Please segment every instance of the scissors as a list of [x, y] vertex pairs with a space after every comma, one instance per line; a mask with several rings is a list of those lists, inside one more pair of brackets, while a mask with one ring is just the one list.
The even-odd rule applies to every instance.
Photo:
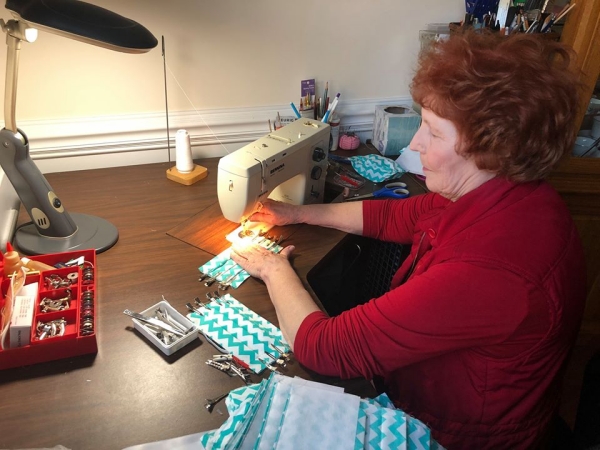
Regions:
[[372, 193], [364, 195], [353, 197], [348, 200], [354, 200], [373, 197], [378, 198], [390, 198], [401, 199], [405, 198], [409, 196], [409, 192], [405, 183], [401, 182], [393, 182], [385, 185], [384, 188], [378, 190]]

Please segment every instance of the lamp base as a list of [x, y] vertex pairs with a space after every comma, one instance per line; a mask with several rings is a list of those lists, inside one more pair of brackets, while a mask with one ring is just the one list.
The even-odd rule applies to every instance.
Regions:
[[184, 185], [191, 185], [204, 178], [208, 175], [208, 170], [204, 166], [194, 165], [194, 169], [188, 173], [183, 173], [177, 170], [176, 166], [166, 170], [167, 178]]
[[27, 225], [18, 229], [15, 234], [15, 244], [21, 252], [31, 255], [68, 252], [73, 250], [94, 249], [99, 253], [107, 250], [113, 246], [117, 241], [119, 236], [117, 228], [111, 223], [104, 219], [94, 216], [76, 213], [69, 213], [72, 219], [77, 226], [77, 231], [71, 236], [60, 238], [49, 237], [40, 235], [34, 224]]

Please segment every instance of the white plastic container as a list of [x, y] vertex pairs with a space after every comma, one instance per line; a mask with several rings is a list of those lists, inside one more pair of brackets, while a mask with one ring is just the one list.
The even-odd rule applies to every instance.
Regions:
[[169, 345], [167, 345], [159, 339], [142, 324], [142, 322], [134, 318], [132, 320], [134, 324], [134, 328], [140, 332], [166, 355], [170, 355], [196, 339], [199, 337], [199, 333], [198, 327], [172, 307], [167, 301], [164, 300], [141, 312], [142, 315], [149, 317], [154, 317], [156, 309], [160, 308], [167, 311], [169, 316], [187, 328], [192, 328], [194, 329], [187, 334], [179, 338]]

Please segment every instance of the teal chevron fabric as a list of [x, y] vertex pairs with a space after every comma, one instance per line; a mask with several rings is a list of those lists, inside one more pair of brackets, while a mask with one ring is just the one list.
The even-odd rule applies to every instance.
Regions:
[[247, 364], [250, 369], [257, 374], [262, 372], [266, 367], [265, 362], [270, 360], [268, 353], [278, 358], [281, 354], [272, 348], [272, 344], [285, 352], [290, 350], [280, 330], [271, 323], [248, 308], [228, 293], [220, 298], [212, 301], [205, 307], [198, 308], [203, 314], [192, 313], [188, 314], [188, 318], [199, 327], [200, 332], [221, 348], [234, 355]]
[[[216, 278], [217, 282], [226, 284], [236, 290], [244, 281], [250, 278], [250, 274], [244, 270], [230, 258], [231, 251], [230, 247], [214, 257], [210, 260], [198, 268], [201, 273], [210, 277]], [[283, 248], [272, 241], [264, 238], [255, 244], [269, 249], [275, 253], [279, 253]]]
[[[231, 391], [225, 401], [229, 416], [219, 429], [179, 438], [152, 443], [148, 450], [197, 450], [268, 450], [341, 449], [370, 450], [446, 450], [431, 437], [430, 430], [420, 421], [395, 408], [386, 395], [371, 399], [360, 399], [353, 395], [346, 394], [338, 387], [273, 373], [269, 378], [254, 385], [242, 387]], [[131, 449], [144, 450], [145, 444]]]
[[408, 443], [407, 450], [429, 450], [431, 441], [430, 430], [422, 422], [415, 418], [407, 416], [408, 426]]
[[432, 439], [428, 428], [420, 421], [395, 408], [385, 394], [375, 399], [363, 399], [344, 393], [340, 388], [272, 373], [270, 378], [257, 385], [241, 388], [231, 392], [226, 402], [230, 416], [220, 429], [201, 436], [202, 448], [213, 450], [223, 449], [258, 450], [295, 450], [328, 448], [378, 450], [398, 450], [421, 449], [444, 450], [442, 446]]
[[356, 172], [365, 178], [376, 183], [382, 182], [401, 175], [406, 172], [394, 161], [380, 155], [370, 154], [372, 155], [360, 156], [355, 156], [348, 158]]

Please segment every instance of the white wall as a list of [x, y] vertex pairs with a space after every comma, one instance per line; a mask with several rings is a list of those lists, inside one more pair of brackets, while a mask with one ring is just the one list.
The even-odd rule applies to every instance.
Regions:
[[[191, 128], [196, 156], [202, 156], [205, 148], [217, 154], [232, 150], [266, 132], [266, 119], [275, 113], [290, 114], [288, 103], [300, 101], [300, 79], [316, 78], [318, 94], [323, 91], [325, 81], [329, 81], [330, 93], [341, 92], [340, 114], [365, 131], [374, 105], [408, 98], [410, 81], [419, 47], [418, 32], [429, 23], [458, 21], [464, 13], [464, 2], [460, 0], [421, 0], [417, 2], [397, 0], [306, 0], [302, 1], [282, 0], [95, 0], [91, 2], [137, 21], [147, 27], [159, 40], [159, 46], [147, 54], [135, 55], [113, 52], [40, 31], [36, 43], [22, 43], [16, 123], [30, 138], [32, 155], [45, 172], [166, 160], [166, 144], [163, 63], [160, 46], [161, 35], [165, 36], [168, 70], [168, 86], [171, 138], [178, 127]], [[0, 60], [6, 60], [6, 47], [0, 44]], [[7, 21], [11, 14], [3, 8], [1, 16]], [[227, 150], [217, 143], [222, 140]], [[94, 153], [99, 157], [85, 157]]]

